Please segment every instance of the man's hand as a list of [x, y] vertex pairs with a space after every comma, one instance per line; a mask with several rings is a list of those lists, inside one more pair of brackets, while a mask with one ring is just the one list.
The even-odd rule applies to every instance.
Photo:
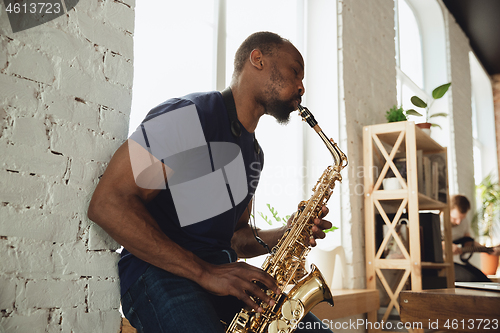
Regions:
[[277, 286], [275, 280], [268, 274], [261, 269], [247, 264], [243, 262], [238, 262], [229, 264], [215, 265], [208, 264], [206, 271], [201, 277], [199, 283], [203, 288], [212, 293], [219, 296], [233, 295], [258, 312], [262, 312], [263, 308], [255, 303], [249, 296], [258, 298], [270, 306], [274, 305], [275, 301], [262, 290], [254, 281], [256, 281], [260, 283], [277, 294], [281, 292]]
[[461, 247], [457, 246], [459, 245], [453, 244], [452, 245], [452, 253], [455, 255], [461, 255], [462, 253]]
[[[323, 239], [327, 236], [323, 231], [332, 227], [332, 223], [322, 218], [328, 214], [329, 210], [326, 206], [323, 206], [320, 216], [322, 217], [315, 218], [313, 222], [314, 224], [311, 230], [312, 232], [312, 236], [310, 239], [310, 244], [312, 247], [317, 246], [316, 239]], [[295, 214], [290, 217], [287, 223], [287, 228], [290, 228]]]

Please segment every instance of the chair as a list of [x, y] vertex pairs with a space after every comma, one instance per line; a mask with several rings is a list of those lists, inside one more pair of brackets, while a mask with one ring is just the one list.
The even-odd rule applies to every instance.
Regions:
[[325, 250], [318, 248], [313, 248], [306, 258], [306, 268], [310, 267], [311, 263], [315, 264], [321, 272], [330, 289], [343, 289], [343, 280], [345, 276], [346, 266], [345, 252], [343, 246], [338, 246], [330, 250]]

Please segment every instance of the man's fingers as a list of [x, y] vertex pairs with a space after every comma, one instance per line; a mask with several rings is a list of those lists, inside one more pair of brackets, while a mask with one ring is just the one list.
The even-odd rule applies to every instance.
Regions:
[[322, 215], [321, 215], [322, 217], [326, 216], [329, 212], [329, 210], [327, 206], [323, 206], [322, 209]]
[[[330, 221], [318, 218], [314, 219], [314, 225], [318, 227], [320, 229], [325, 230], [323, 229], [328, 229], [332, 227], [332, 223]], [[313, 227], [314, 229], [314, 226]]]
[[274, 300], [263, 291], [257, 284], [253, 283], [252, 283], [246, 289], [249, 294], [255, 297], [256, 297], [265, 303], [265, 304], [272, 305], [274, 304]]
[[273, 305], [274, 301], [266, 292], [267, 289], [272, 290], [275, 294], [279, 294], [280, 291], [276, 284], [276, 281], [268, 274], [261, 269], [244, 263], [235, 263], [234, 269], [231, 273], [232, 277], [232, 287], [228, 292], [244, 302], [256, 311], [262, 311], [262, 309], [252, 298], [257, 298], [266, 304]]
[[253, 309], [258, 312], [262, 312], [263, 310], [263, 308], [256, 304], [248, 294], [243, 293], [244, 295], [245, 296], [239, 297], [237, 297], [247, 305]]

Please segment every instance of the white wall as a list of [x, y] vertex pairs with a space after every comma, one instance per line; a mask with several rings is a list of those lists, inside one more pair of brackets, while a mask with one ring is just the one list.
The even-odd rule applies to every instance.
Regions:
[[468, 39], [460, 28], [451, 14], [445, 10], [444, 14], [447, 27], [448, 57], [448, 63], [452, 85], [451, 92], [450, 119], [450, 139], [449, 152], [448, 156], [450, 160], [449, 166], [450, 180], [450, 194], [463, 194], [470, 198], [475, 197], [474, 183], [473, 145], [472, 132], [471, 84], [471, 78], [469, 60], [470, 43]]
[[339, 1], [339, 77], [341, 89], [339, 96], [341, 115], [341, 145], [349, 159], [348, 171], [344, 176], [342, 187], [342, 223], [341, 228], [343, 245], [346, 252], [347, 271], [346, 288], [364, 288], [365, 284], [363, 187], [363, 163], [362, 126], [385, 122], [385, 111], [396, 104], [396, 68], [394, 38], [394, 2], [389, 0], [380, 0], [365, 2], [353, 0]]
[[107, 1], [81, 1], [65, 15], [45, 24], [12, 34], [3, 5], [0, 11], [0, 153], [0, 290], [0, 332], [118, 332], [120, 323], [116, 244], [98, 227], [86, 218], [86, 209], [98, 177], [103, 171], [113, 152], [126, 139], [131, 99], [132, 75], [132, 54], [135, 0]]

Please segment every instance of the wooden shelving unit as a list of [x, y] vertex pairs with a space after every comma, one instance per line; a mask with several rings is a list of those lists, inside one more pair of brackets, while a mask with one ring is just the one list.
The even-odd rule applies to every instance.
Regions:
[[[402, 290], [422, 291], [422, 270], [435, 270], [440, 277], [445, 277], [447, 287], [454, 287], [454, 271], [451, 244], [451, 227], [449, 213], [449, 201], [447, 175], [446, 148], [442, 147], [413, 123], [405, 121], [401, 122], [367, 126], [363, 128], [364, 178], [367, 289], [378, 289], [386, 293], [385, 301], [389, 304], [381, 304], [381, 308], [387, 308], [381, 319], [386, 323], [394, 308], [399, 312], [399, 295]], [[441, 193], [440, 201], [418, 192], [418, 180], [417, 153], [420, 149], [425, 157], [429, 154], [442, 154], [444, 158], [444, 173], [446, 193]], [[439, 213], [443, 227], [442, 238], [445, 243], [443, 263], [421, 262], [421, 237], [419, 215], [423, 210]], [[382, 182], [390, 169], [399, 181], [401, 189], [395, 190], [383, 190]], [[386, 232], [381, 243], [377, 247], [376, 232], [376, 214], [379, 214], [385, 223]], [[395, 158], [406, 158], [406, 177], [402, 176], [394, 162]], [[407, 216], [406, 238], [396, 231], [403, 213]], [[387, 258], [383, 255], [389, 243], [400, 252], [398, 258]], [[376, 311], [368, 313], [368, 321], [373, 323], [380, 321]], [[384, 273], [391, 272], [390, 279]], [[369, 332], [381, 331], [374, 329]]]

